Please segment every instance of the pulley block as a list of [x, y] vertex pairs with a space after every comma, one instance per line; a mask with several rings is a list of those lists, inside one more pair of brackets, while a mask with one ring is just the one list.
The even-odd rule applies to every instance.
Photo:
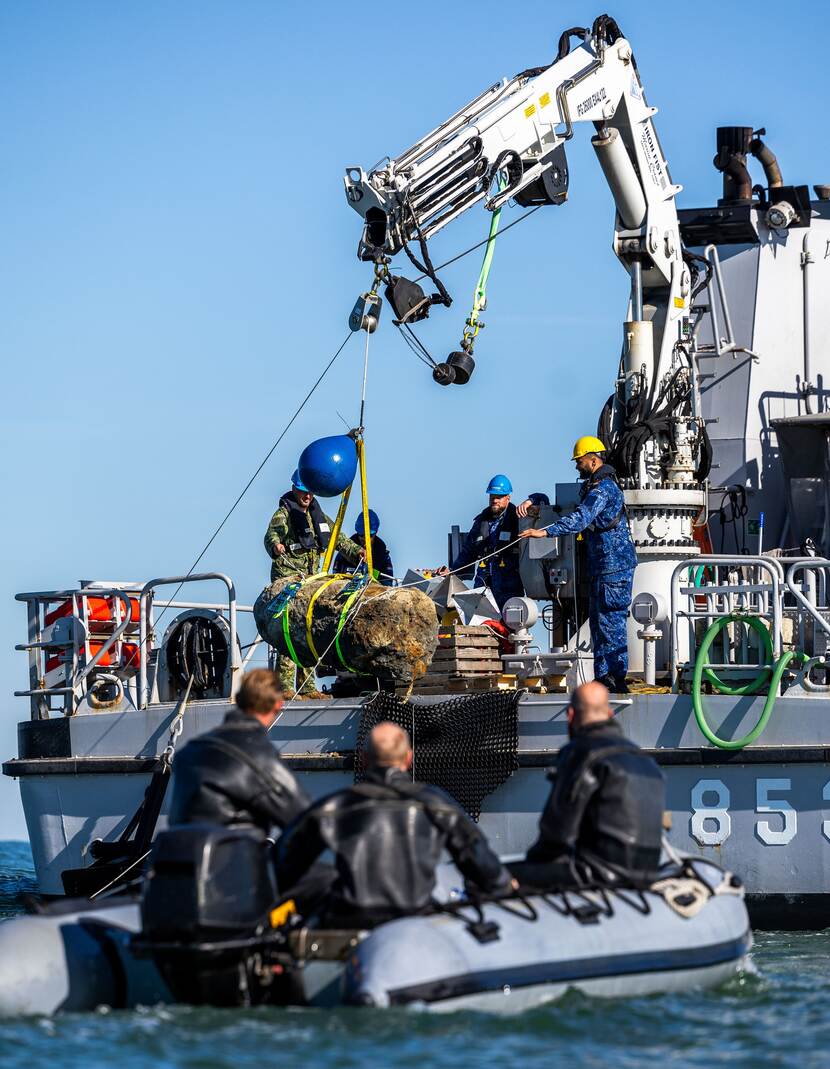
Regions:
[[360, 295], [355, 304], [349, 317], [349, 328], [354, 332], [364, 330], [371, 334], [377, 329], [382, 307], [382, 301], [377, 293], [371, 291]]

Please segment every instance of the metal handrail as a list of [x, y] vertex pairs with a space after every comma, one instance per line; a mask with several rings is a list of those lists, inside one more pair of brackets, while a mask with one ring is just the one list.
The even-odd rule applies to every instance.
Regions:
[[830, 560], [823, 558], [806, 558], [790, 565], [786, 575], [786, 585], [788, 590], [795, 598], [798, 603], [819, 626], [823, 630], [830, 636], [830, 624], [813, 604], [805, 596], [801, 588], [795, 583], [795, 576], [797, 572], [804, 570], [814, 571], [818, 572], [830, 568]]
[[745, 346], [740, 346], [735, 342], [729, 307], [721, 270], [721, 265], [718, 250], [713, 243], [706, 247], [704, 255], [711, 262], [713, 269], [713, 277], [717, 286], [718, 296], [723, 314], [726, 336], [721, 338], [719, 321], [712, 289], [712, 278], [708, 281], [707, 288], [709, 295], [709, 311], [711, 322], [715, 353], [719, 357], [731, 352], [735, 354], [743, 352], [756, 361], [760, 360], [759, 355]]
[[[37, 637], [28, 643], [15, 647], [18, 649], [36, 651], [49, 648], [50, 644], [42, 642], [38, 605], [72, 599], [73, 615], [77, 613], [76, 600], [83, 597], [118, 598], [126, 609], [123, 619], [106, 639], [97, 652], [80, 670], [74, 667], [71, 684], [63, 687], [32, 687], [33, 675], [30, 652], [30, 690], [14, 691], [14, 696], [41, 697], [48, 700], [49, 695], [71, 695], [76, 699], [81, 684], [119, 640], [133, 621], [132, 608], [129, 592], [120, 588], [94, 587], [94, 595], [87, 587], [68, 591], [23, 593], [15, 596], [15, 600], [28, 603], [30, 616], [30, 632], [36, 631]], [[73, 651], [73, 667], [78, 659]], [[64, 698], [64, 709], [67, 710], [67, 698]]]
[[[771, 603], [770, 611], [760, 614], [770, 618], [773, 654], [776, 659], [780, 656], [782, 640], [781, 635], [782, 605], [781, 588], [785, 580], [783, 568], [776, 558], [761, 556], [735, 556], [711, 554], [688, 558], [674, 568], [671, 579], [670, 624], [670, 646], [673, 675], [679, 663], [679, 621], [681, 617], [686, 619], [703, 618], [714, 615], [710, 612], [691, 612], [681, 610], [678, 604], [680, 592], [692, 597], [696, 594], [704, 596], [719, 592], [727, 593], [734, 588], [728, 585], [709, 588], [686, 587], [681, 590], [679, 578], [682, 572], [707, 564], [723, 567], [758, 567], [770, 576], [769, 586], [756, 583], [744, 585], [742, 593], [763, 593], [769, 590]], [[740, 589], [736, 587], [734, 592], [739, 593]]]
[[120, 638], [132, 621], [132, 609], [130, 598], [121, 590], [111, 589], [113, 590], [105, 592], [104, 596], [118, 597], [126, 607], [126, 614], [121, 623], [117, 626], [98, 651], [87, 663], [75, 680], [75, 686], [80, 685], [87, 676], [103, 657]]
[[146, 583], [141, 590], [139, 597], [139, 688], [138, 692], [139, 708], [146, 708], [149, 703], [148, 665], [149, 651], [147, 647], [148, 631], [148, 608], [151, 595], [156, 588], [166, 585], [179, 585], [192, 582], [219, 581], [225, 584], [228, 590], [228, 622], [230, 634], [231, 655], [231, 668], [232, 674], [240, 667], [237, 634], [237, 610], [235, 584], [226, 574], [215, 572], [156, 578]]

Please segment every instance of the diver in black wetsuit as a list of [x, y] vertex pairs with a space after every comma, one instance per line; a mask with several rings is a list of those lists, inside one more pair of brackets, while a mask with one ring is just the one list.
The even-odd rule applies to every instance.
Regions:
[[302, 884], [314, 873], [318, 856], [328, 849], [334, 854], [336, 875], [327, 894], [316, 908], [318, 923], [330, 927], [370, 927], [398, 917], [420, 913], [429, 908], [438, 863], [445, 848], [465, 878], [486, 894], [508, 892], [515, 884], [479, 829], [451, 798], [438, 788], [412, 781], [409, 771], [413, 755], [408, 734], [398, 726], [388, 722], [377, 725], [370, 734], [367, 749], [369, 768], [365, 781], [317, 801], [284, 832], [277, 845], [277, 879], [283, 895], [294, 898], [292, 888]]
[[282, 707], [283, 695], [278, 676], [268, 669], [255, 669], [245, 674], [236, 697], [236, 710], [229, 712], [220, 726], [191, 740], [176, 756], [173, 766], [172, 795], [169, 820], [170, 826], [198, 823], [256, 827], [269, 836], [275, 826], [282, 829], [306, 808], [311, 800], [281, 759], [267, 732]]
[[595, 681], [581, 685], [572, 694], [568, 715], [570, 742], [559, 752], [550, 795], [540, 820], [539, 835], [523, 860], [509, 865], [514, 875], [527, 887], [570, 887], [587, 882], [640, 885], [648, 882], [659, 866], [665, 793], [664, 779], [658, 765], [625, 736], [613, 716], [605, 686]]

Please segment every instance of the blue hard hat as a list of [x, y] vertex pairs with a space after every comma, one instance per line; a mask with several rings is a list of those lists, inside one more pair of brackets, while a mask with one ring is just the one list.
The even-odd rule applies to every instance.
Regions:
[[488, 495], [501, 496], [512, 494], [513, 490], [512, 484], [509, 478], [503, 474], [497, 474], [492, 477], [487, 487], [486, 492]]
[[357, 455], [355, 441], [347, 435], [337, 435], [316, 440], [306, 447], [299, 458], [298, 469], [299, 476], [311, 492], [321, 497], [332, 497], [343, 493], [353, 482], [357, 469]]
[[[369, 520], [370, 536], [376, 535], [379, 529], [380, 521], [378, 514], [373, 510], [369, 508], [368, 513]], [[362, 511], [355, 520], [355, 533], [361, 535], [365, 535], [364, 518]]]
[[299, 470], [296, 468], [291, 478], [292, 486], [302, 492], [310, 492], [303, 482], [300, 477]]

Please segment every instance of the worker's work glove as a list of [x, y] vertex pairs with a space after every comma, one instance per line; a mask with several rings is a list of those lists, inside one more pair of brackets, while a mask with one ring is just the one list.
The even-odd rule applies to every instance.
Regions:
[[535, 518], [539, 516], [539, 510], [538, 506], [534, 505], [531, 499], [525, 499], [522, 503], [517, 506], [517, 513], [519, 517], [531, 516]]
[[519, 533], [518, 538], [539, 538], [548, 537], [548, 532], [544, 529], [539, 529], [531, 528]]

